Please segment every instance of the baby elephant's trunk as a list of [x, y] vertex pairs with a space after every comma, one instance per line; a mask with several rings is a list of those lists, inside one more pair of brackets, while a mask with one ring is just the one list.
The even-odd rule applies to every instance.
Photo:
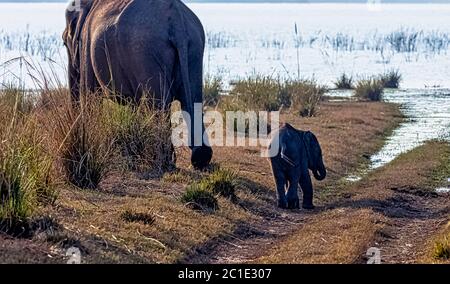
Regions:
[[322, 162], [321, 165], [319, 165], [318, 169], [313, 170], [313, 174], [316, 180], [321, 181], [325, 179], [327, 174], [325, 166], [324, 166]]

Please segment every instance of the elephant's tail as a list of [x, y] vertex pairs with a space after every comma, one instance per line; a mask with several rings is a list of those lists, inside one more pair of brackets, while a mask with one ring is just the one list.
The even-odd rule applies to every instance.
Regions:
[[[193, 105], [189, 69], [189, 58], [188, 41], [186, 37], [187, 34], [185, 22], [186, 20], [184, 16], [177, 7], [174, 7], [174, 15], [170, 18], [178, 20], [170, 23], [169, 32], [169, 39], [172, 44], [176, 49], [179, 62], [180, 71], [183, 88], [183, 94], [181, 95], [187, 108], [191, 108]], [[173, 3], [170, 5], [174, 5]]]
[[[185, 43], [181, 43], [180, 46], [177, 46], [180, 70], [182, 82], [184, 94], [183, 99], [185, 100], [186, 108], [188, 109], [192, 107], [193, 107], [193, 98], [191, 88], [189, 69], [188, 49], [187, 42]], [[192, 116], [193, 112], [192, 113], [190, 112]]]

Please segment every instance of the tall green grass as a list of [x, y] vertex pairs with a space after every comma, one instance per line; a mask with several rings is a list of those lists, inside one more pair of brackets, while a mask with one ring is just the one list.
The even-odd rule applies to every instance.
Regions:
[[7, 88], [0, 91], [0, 230], [9, 232], [15, 231], [17, 227], [25, 226], [40, 204], [54, 201], [56, 194], [52, 174], [53, 156], [46, 151], [44, 144], [44, 137], [37, 122], [33, 108], [33, 104], [22, 90], [14, 88]]

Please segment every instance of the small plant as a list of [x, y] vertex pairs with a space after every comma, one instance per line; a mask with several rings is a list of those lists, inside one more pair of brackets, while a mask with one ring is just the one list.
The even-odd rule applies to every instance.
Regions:
[[212, 106], [216, 105], [219, 101], [222, 89], [222, 87], [223, 83], [221, 78], [219, 77], [206, 76], [204, 81], [203, 90], [203, 98], [205, 105]]
[[399, 88], [402, 77], [399, 71], [400, 70], [392, 70], [385, 73], [380, 76], [380, 80], [384, 88], [393, 88], [395, 89]]
[[286, 82], [284, 88], [290, 99], [290, 106], [291, 110], [295, 110], [297, 112], [303, 117], [310, 117], [314, 116], [317, 112], [319, 103], [322, 99], [325, 92], [326, 92], [326, 88], [317, 84], [314, 80], [300, 80], [298, 81], [290, 81]]
[[446, 236], [441, 240], [436, 242], [434, 247], [433, 256], [436, 259], [442, 259], [446, 260], [450, 259], [450, 236]]
[[338, 89], [353, 89], [354, 87], [353, 77], [351, 76], [349, 76], [345, 73], [343, 73], [334, 83], [335, 87]]
[[237, 197], [235, 192], [237, 183], [236, 173], [230, 170], [224, 169], [217, 169], [210, 175], [206, 178], [200, 182], [201, 187], [205, 189], [214, 193], [222, 195], [224, 197], [233, 199]]
[[383, 91], [383, 84], [380, 80], [373, 78], [369, 78], [371, 79], [364, 79], [358, 82], [355, 89], [355, 96], [359, 98], [364, 100], [375, 101], [380, 101], [382, 97]]
[[193, 183], [189, 185], [186, 191], [183, 195], [181, 199], [182, 202], [188, 205], [195, 210], [203, 210], [208, 209], [213, 211], [218, 209], [218, 202], [213, 192], [207, 189], [200, 183]]
[[120, 215], [122, 219], [128, 222], [131, 222], [142, 223], [146, 225], [150, 225], [154, 223], [155, 222], [155, 218], [153, 214], [149, 213], [144, 213], [129, 209], [125, 209]]

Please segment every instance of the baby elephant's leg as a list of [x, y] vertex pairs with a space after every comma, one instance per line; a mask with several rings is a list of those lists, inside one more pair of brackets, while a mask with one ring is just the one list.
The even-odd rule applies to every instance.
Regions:
[[298, 188], [299, 180], [298, 169], [295, 169], [290, 171], [288, 179], [289, 179], [289, 186], [287, 194], [287, 205], [289, 209], [298, 209], [299, 207]]
[[302, 207], [306, 209], [314, 209], [313, 200], [313, 188], [310, 176], [308, 171], [307, 171], [303, 173], [302, 174], [300, 178], [300, 184], [303, 194], [303, 203]]
[[274, 176], [276, 184], [277, 191], [278, 207], [283, 208], [287, 208], [286, 193], [285, 194], [287, 180], [284, 172], [280, 170], [275, 170], [274, 168]]

